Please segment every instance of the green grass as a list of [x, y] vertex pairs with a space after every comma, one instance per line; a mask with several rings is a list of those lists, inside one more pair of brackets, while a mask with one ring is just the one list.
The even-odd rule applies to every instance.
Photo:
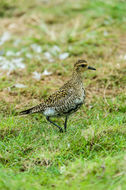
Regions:
[[[34, 1], [5, 0], [0, 2], [0, 17], [1, 25], [0, 36], [6, 31], [11, 32], [11, 39], [4, 43], [1, 47], [4, 57], [11, 61], [15, 56], [6, 57], [6, 53], [9, 51], [16, 53], [23, 50], [21, 54], [16, 57], [22, 57], [26, 66], [25, 70], [17, 69], [8, 74], [0, 68], [0, 190], [17, 190], [62, 189], [103, 190], [107, 189], [112, 190], [126, 190], [126, 72], [125, 59], [121, 58], [125, 55], [126, 37], [126, 20], [125, 16], [126, 10], [126, 3], [122, 0], [109, 0], [105, 1], [101, 0], [85, 1], [81, 0], [75, 1], [52, 0], [47, 2], [34, 0]], [[50, 94], [64, 83], [69, 78], [74, 62], [79, 58], [84, 58], [88, 61], [90, 65], [96, 68], [96, 72], [89, 72], [85, 73], [84, 85], [86, 89], [86, 101], [84, 106], [76, 113], [69, 118], [67, 133], [60, 134], [56, 128], [48, 123], [42, 115], [37, 114], [24, 117], [14, 116], [16, 111], [35, 105]], [[32, 78], [32, 72], [37, 71], [42, 73], [46, 69], [53, 74], [49, 76], [42, 76], [41, 80], [37, 81]], [[59, 53], [52, 50], [55, 44], [61, 49], [60, 53], [69, 52], [69, 57], [64, 60], [59, 60]], [[35, 52], [30, 46], [35, 43], [42, 47], [42, 51], [40, 54]], [[50, 51], [53, 61], [49, 62], [43, 54]], [[17, 83], [25, 84], [26, 88], [16, 88], [11, 86]], [[61, 126], [63, 125], [63, 119], [53, 119]], [[19, 45], [15, 46], [14, 43], [16, 39], [20, 39]], [[33, 55], [32, 59], [27, 58], [27, 53]], [[13, 88], [8, 91], [8, 86]]]

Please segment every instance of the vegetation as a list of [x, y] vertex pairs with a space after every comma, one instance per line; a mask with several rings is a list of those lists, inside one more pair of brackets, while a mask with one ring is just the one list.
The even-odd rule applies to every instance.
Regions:
[[[126, 44], [126, 3], [122, 0], [95, 0], [91, 1], [85, 0], [81, 0], [75, 1], [55, 0], [35, 0], [29, 1], [8, 0], [0, 2], [0, 20], [1, 24], [0, 37], [1, 48], [0, 51], [0, 190], [14, 190], [65, 189], [102, 190], [106, 189], [113, 190], [122, 190], [126, 189], [126, 54], [125, 50]], [[37, 104], [44, 98], [63, 84], [69, 77], [75, 61], [81, 58], [87, 59], [89, 65], [97, 68], [96, 72], [88, 72], [84, 73], [85, 77], [84, 83], [87, 95], [85, 105], [75, 114], [71, 116], [69, 120], [67, 133], [60, 134], [56, 128], [48, 123], [43, 116], [38, 114], [23, 117], [15, 116], [16, 112]], [[33, 78], [33, 72], [43, 73], [46, 70], [51, 73], [41, 75], [41, 80]], [[63, 119], [58, 119], [58, 123], [62, 125]], [[6, 66], [6, 70], [2, 69]]]

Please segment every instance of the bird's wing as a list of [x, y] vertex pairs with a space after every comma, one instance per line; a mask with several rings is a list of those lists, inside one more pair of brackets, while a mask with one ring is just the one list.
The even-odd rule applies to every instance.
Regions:
[[48, 107], [55, 106], [60, 106], [65, 103], [65, 101], [69, 98], [73, 96], [73, 92], [74, 90], [72, 88], [68, 89], [64, 88], [60, 88], [60, 89], [51, 95], [44, 101], [46, 105], [50, 106]]

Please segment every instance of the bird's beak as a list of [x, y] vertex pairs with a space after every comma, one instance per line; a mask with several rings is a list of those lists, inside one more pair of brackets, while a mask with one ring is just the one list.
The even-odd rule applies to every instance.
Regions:
[[95, 68], [88, 66], [88, 69], [93, 70], [97, 70]]

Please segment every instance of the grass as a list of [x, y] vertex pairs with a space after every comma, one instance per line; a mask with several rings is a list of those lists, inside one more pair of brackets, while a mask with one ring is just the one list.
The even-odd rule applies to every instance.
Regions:
[[[1, 47], [0, 54], [11, 61], [16, 55], [7, 56], [6, 52], [11, 51], [15, 53], [22, 51], [17, 57], [22, 57], [25, 65], [25, 69], [17, 69], [11, 72], [7, 75], [8, 71], [3, 71], [0, 66], [0, 171], [0, 190], [14, 190], [63, 189], [93, 189], [97, 189], [121, 190], [126, 189], [126, 98], [126, 80], [125, 49], [126, 41], [125, 39], [126, 21], [125, 17], [126, 7], [125, 1], [117, 0], [114, 1], [110, 0], [104, 1], [100, 0], [88, 1], [80, 0], [76, 2], [72, 0], [66, 1], [61, 0], [49, 1], [21, 1], [8, 0], [0, 2], [0, 16], [1, 26], [0, 35], [7, 31], [11, 33], [11, 39], [5, 42]], [[42, 115], [36, 114], [31, 116], [25, 117], [14, 116], [16, 111], [35, 105], [50, 94], [64, 83], [69, 78], [74, 62], [79, 58], [84, 58], [88, 61], [90, 65], [96, 67], [96, 72], [89, 72], [85, 73], [84, 83], [87, 95], [85, 105], [78, 112], [71, 116], [68, 122], [68, 128], [67, 133], [60, 134], [57, 129], [49, 124]], [[42, 72], [46, 69], [52, 73], [52, 75], [46, 76], [42, 76], [41, 80], [37, 81], [32, 77], [34, 71]], [[64, 60], [60, 60], [58, 51], [53, 51], [54, 45], [60, 48], [60, 53], [69, 52], [69, 57]], [[38, 53], [33, 50], [31, 44], [37, 44], [42, 48], [42, 52]], [[48, 51], [52, 56], [53, 61], [50, 62], [43, 54]], [[13, 86], [17, 83], [25, 84], [27, 88], [17, 88]], [[63, 119], [58, 119], [58, 124], [63, 125]], [[32, 58], [27, 57], [27, 53], [32, 54]], [[11, 87], [9, 91], [7, 87]]]

